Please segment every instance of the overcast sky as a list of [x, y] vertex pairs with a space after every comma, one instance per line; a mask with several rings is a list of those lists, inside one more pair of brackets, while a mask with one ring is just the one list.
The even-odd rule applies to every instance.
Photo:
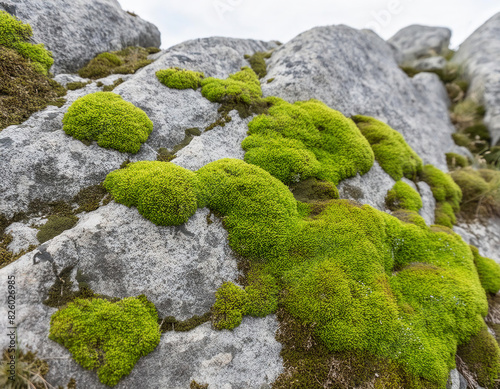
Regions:
[[118, 0], [124, 9], [135, 13], [154, 24], [160, 29], [162, 36], [162, 48], [166, 48], [189, 39], [212, 36], [222, 36], [268, 40], [278, 40], [284, 43], [300, 33], [313, 27], [323, 25], [344, 24], [357, 28], [371, 28], [386, 40], [401, 28], [411, 24], [419, 24], [448, 27], [452, 29], [452, 47], [456, 47], [471, 33], [492, 15], [500, 11], [500, 2], [496, 0], [317, 0], [288, 0], [284, 1], [260, 0], [187, 0], [183, 1], [159, 0]]

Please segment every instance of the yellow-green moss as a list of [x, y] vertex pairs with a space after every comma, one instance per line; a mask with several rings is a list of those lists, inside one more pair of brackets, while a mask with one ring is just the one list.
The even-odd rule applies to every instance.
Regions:
[[455, 213], [460, 210], [460, 203], [462, 199], [462, 193], [460, 188], [453, 180], [450, 175], [443, 172], [432, 165], [425, 165], [422, 171], [422, 178], [431, 188], [433, 195], [436, 200], [435, 223], [452, 228], [451, 227], [456, 223], [456, 218]]
[[112, 148], [122, 152], [137, 153], [142, 145], [148, 138], [153, 129], [153, 123], [142, 110], [136, 107], [131, 103], [123, 100], [121, 96], [111, 92], [96, 92], [79, 98], [70, 106], [63, 119], [63, 128], [66, 133], [82, 141], [96, 141], [99, 146], [106, 148]]
[[155, 307], [145, 296], [125, 298], [117, 302], [112, 302], [102, 299], [77, 299], [53, 314], [51, 318], [49, 338], [59, 343], [68, 349], [77, 363], [89, 370], [97, 369], [99, 380], [106, 385], [113, 386], [125, 375], [129, 374], [133, 367], [140, 357], [149, 354], [158, 345], [160, 338], [160, 331], [157, 323], [158, 317]]
[[127, 47], [127, 48], [117, 51], [101, 53], [91, 60], [87, 65], [80, 69], [78, 73], [81, 77], [95, 79], [106, 77], [112, 74], [130, 74], [135, 73], [138, 69], [151, 63], [152, 61], [146, 58], [149, 54], [149, 50], [141, 47]]
[[267, 66], [265, 60], [270, 58], [272, 53], [270, 52], [257, 52], [250, 56], [249, 55], [245, 56], [248, 61], [252, 69], [257, 75], [261, 79], [267, 75]]
[[487, 293], [494, 294], [498, 293], [500, 289], [500, 265], [496, 263], [493, 259], [487, 258], [480, 255], [478, 250], [475, 246], [470, 246], [474, 257], [474, 263], [475, 263], [481, 284]]
[[198, 183], [195, 174], [188, 170], [168, 162], [150, 161], [143, 161], [129, 164], [124, 168], [109, 173], [104, 182], [104, 186], [114, 196], [114, 200], [127, 206], [136, 206], [139, 212], [145, 217], [159, 225], [178, 225], [186, 222], [195, 212], [198, 207]]
[[47, 74], [54, 61], [51, 52], [46, 50], [43, 44], [33, 44], [29, 42], [33, 34], [30, 24], [24, 24], [14, 16], [4, 11], [0, 11], [0, 45], [13, 49], [30, 62], [37, 71], [43, 74]]
[[420, 158], [406, 142], [402, 135], [384, 123], [376, 119], [365, 116], [358, 115], [351, 117], [355, 122], [372, 147], [376, 159], [384, 170], [395, 180], [399, 180], [403, 177], [410, 179], [415, 179], [417, 175], [422, 169], [422, 161]]
[[246, 310], [247, 300], [247, 296], [244, 290], [240, 287], [230, 282], [225, 282], [217, 291], [215, 295], [216, 297], [216, 301], [212, 308], [212, 322], [214, 327], [219, 330], [226, 329], [232, 329], [238, 326], [241, 322]]
[[391, 190], [389, 190], [386, 196], [385, 201], [389, 209], [395, 211], [399, 209], [403, 209], [418, 212], [423, 205], [421, 197], [419, 193], [408, 184], [402, 181], [397, 181]]
[[195, 90], [199, 88], [204, 75], [202, 72], [197, 72], [176, 67], [167, 69], [159, 70], [156, 73], [158, 80], [165, 85], [170, 88], [179, 89], [188, 89], [190, 88]]
[[271, 105], [267, 113], [256, 117], [249, 124], [249, 136], [243, 141], [242, 146], [246, 152], [245, 157], [246, 162], [259, 166], [283, 182], [289, 184], [313, 177], [336, 184], [343, 179], [368, 172], [373, 164], [374, 156], [369, 145], [351, 120], [317, 100], [313, 100], [291, 104], [279, 98], [267, 98]]

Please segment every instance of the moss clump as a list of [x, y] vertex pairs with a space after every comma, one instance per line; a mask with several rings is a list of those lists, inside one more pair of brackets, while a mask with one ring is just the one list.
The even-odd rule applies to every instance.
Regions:
[[204, 73], [174, 67], [174, 68], [159, 70], [156, 73], [158, 80], [163, 84], [170, 88], [179, 89], [188, 89], [190, 88], [196, 90], [201, 86], [201, 82], [204, 78]]
[[365, 116], [357, 115], [352, 118], [355, 122], [372, 147], [376, 159], [384, 170], [395, 180], [399, 180], [403, 177], [410, 179], [415, 179], [416, 175], [422, 170], [422, 162], [420, 158], [411, 148], [406, 142], [401, 134], [394, 130], [386, 124], [373, 118]]
[[140, 68], [149, 64], [153, 61], [146, 59], [149, 54], [149, 50], [141, 47], [128, 47], [122, 50], [110, 52], [101, 53], [91, 60], [86, 66], [79, 70], [78, 74], [84, 78], [98, 79], [99, 78], [106, 77], [112, 74], [133, 74]]
[[114, 197], [115, 201], [130, 207], [135, 206], [142, 215], [156, 224], [161, 225], [179, 225], [185, 223], [195, 212], [198, 207], [198, 181], [196, 176], [193, 172], [168, 162], [150, 161], [144, 161], [128, 164], [125, 168], [109, 173], [104, 182], [104, 186]]
[[470, 246], [474, 257], [474, 263], [475, 263], [481, 284], [487, 293], [494, 294], [498, 293], [500, 289], [500, 266], [492, 259], [481, 256], [477, 248], [473, 246]]
[[249, 136], [243, 141], [242, 146], [246, 151], [245, 158], [246, 162], [259, 166], [286, 184], [290, 184], [312, 177], [331, 182], [335, 184], [346, 178], [368, 172], [373, 164], [373, 153], [368, 143], [351, 120], [317, 100], [313, 100], [291, 104], [278, 98], [268, 98], [271, 105], [267, 113], [256, 117], [249, 124]]
[[77, 217], [72, 215], [66, 216], [53, 215], [49, 217], [47, 221], [39, 230], [37, 234], [37, 238], [40, 243], [43, 243], [51, 239], [60, 234], [64, 231], [73, 227], [77, 223], [78, 219]]
[[311, 178], [291, 185], [290, 189], [293, 194], [295, 199], [298, 201], [305, 203], [320, 201], [325, 201], [333, 199], [338, 199], [339, 195], [338, 191], [334, 184], [330, 182], [326, 181], [321, 181], [314, 178]]
[[[9, 352], [9, 349], [3, 351], [2, 355], [0, 369], [0, 387], [7, 389], [42, 389], [47, 388], [50, 386], [45, 379], [45, 377], [49, 371], [49, 366], [46, 361], [38, 358], [36, 353], [29, 351], [25, 352], [16, 347], [14, 352]], [[11, 375], [11, 364], [12, 358], [15, 358], [14, 379], [10, 379]]]
[[265, 60], [270, 58], [272, 54], [271, 52], [257, 52], [250, 56], [249, 55], [245, 56], [249, 63], [253, 71], [255, 72], [259, 79], [261, 79], [267, 75], [267, 66]]
[[210, 386], [207, 384], [200, 384], [198, 383], [194, 380], [192, 380], [190, 384], [190, 389], [206, 389]]
[[111, 92], [96, 92], [79, 98], [71, 105], [63, 119], [63, 128], [66, 133], [81, 141], [96, 141], [99, 146], [106, 148], [112, 148], [122, 152], [137, 153], [142, 145], [148, 138], [153, 129], [153, 123], [142, 110], [136, 107], [131, 103], [124, 100], [118, 95]]
[[392, 189], [388, 191], [385, 201], [387, 206], [390, 210], [395, 211], [399, 209], [403, 209], [417, 212], [421, 209], [423, 205], [421, 197], [419, 193], [413, 188], [408, 184], [402, 181], [397, 181]]
[[226, 282], [216, 291], [216, 301], [212, 308], [212, 320], [213, 326], [217, 329], [232, 329], [238, 326], [241, 322], [242, 318], [246, 311], [247, 300], [247, 296], [244, 290], [240, 287], [230, 282]]
[[462, 193], [460, 188], [453, 180], [450, 175], [445, 173], [431, 165], [425, 165], [422, 172], [422, 178], [431, 188], [433, 195], [436, 200], [435, 223], [452, 228], [452, 227], [456, 222], [455, 212], [460, 211], [460, 203], [462, 199]]
[[481, 331], [467, 342], [459, 347], [457, 352], [460, 357], [466, 364], [470, 370], [475, 376], [475, 378], [479, 385], [488, 389], [494, 389], [498, 388], [498, 378], [500, 374], [500, 349], [494, 337], [488, 331], [485, 325]]
[[39, 72], [46, 75], [48, 72], [54, 61], [51, 52], [46, 50], [43, 44], [37, 44], [35, 45], [29, 42], [33, 34], [30, 24], [24, 24], [15, 17], [4, 11], [0, 11], [0, 45], [12, 49], [16, 51], [31, 63], [34, 69]]
[[446, 157], [447, 165], [450, 170], [454, 170], [458, 168], [463, 168], [469, 166], [469, 162], [467, 157], [454, 153], [446, 153]]
[[103, 87], [103, 91], [105, 92], [109, 92], [113, 90], [115, 90], [113, 89], [124, 82], [125, 81], [121, 78], [119, 78], [112, 83], [114, 84], [108, 85], [104, 85]]
[[247, 276], [248, 285], [244, 288], [247, 295], [246, 315], [258, 317], [264, 317], [272, 313], [276, 312], [278, 305], [278, 297], [279, 289], [275, 278], [261, 269], [254, 267]]
[[158, 345], [160, 338], [160, 333], [157, 322], [158, 316], [154, 305], [143, 296], [125, 298], [115, 303], [101, 299], [77, 299], [52, 315], [51, 320], [49, 338], [68, 348], [76, 362], [86, 369], [92, 370], [97, 369], [99, 380], [103, 383], [110, 386], [116, 385], [122, 376], [129, 374], [133, 367], [140, 357], [149, 354]]
[[35, 70], [29, 61], [18, 54], [15, 50], [0, 46], [0, 130], [10, 125], [19, 124], [28, 119], [31, 114], [45, 108], [49, 105], [55, 105], [60, 106], [65, 102], [62, 98], [66, 93], [66, 89], [55, 81]]
[[75, 90], [84, 88], [84, 87], [90, 83], [91, 82], [84, 82], [78, 81], [76, 82], [71, 82], [66, 84], [66, 89], [69, 90]]

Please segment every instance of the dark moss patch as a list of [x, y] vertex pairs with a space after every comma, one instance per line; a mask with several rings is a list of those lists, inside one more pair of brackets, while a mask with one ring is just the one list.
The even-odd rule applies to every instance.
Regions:
[[178, 156], [175, 154], [185, 147], [190, 144], [194, 137], [201, 135], [201, 131], [197, 128], [190, 128], [185, 130], [185, 136], [183, 140], [179, 144], [175, 145], [171, 151], [166, 148], [162, 147], [158, 149], [157, 156], [156, 160], [158, 161], [169, 162]]
[[69, 90], [75, 90], [84, 88], [84, 87], [92, 82], [88, 81], [90, 82], [84, 82], [79, 81], [75, 82], [71, 82], [66, 84], [66, 89]]
[[8, 246], [12, 241], [12, 235], [2, 233], [0, 236], [0, 268], [1, 268], [13, 262], [19, 258], [23, 255], [35, 249], [37, 247], [34, 245], [30, 245], [27, 249], [23, 250], [18, 253], [14, 255], [9, 249], [8, 251]]
[[[37, 354], [30, 351], [26, 352], [16, 347], [14, 354], [7, 349], [3, 351], [1, 360], [0, 377], [0, 383], [5, 383], [4, 389], [22, 389], [26, 388], [33, 389], [44, 389], [51, 387], [45, 379], [45, 377], [49, 371], [49, 366], [46, 360], [38, 358]], [[14, 380], [9, 380], [10, 372], [8, 368], [8, 364], [14, 356], [16, 365]]]
[[75, 211], [76, 214], [82, 212], [90, 212], [95, 210], [99, 208], [99, 206], [108, 204], [111, 200], [111, 195], [107, 192], [102, 183], [90, 186], [79, 191], [79, 193], [72, 200], [77, 203], [78, 207]]
[[498, 378], [500, 374], [500, 349], [494, 337], [490, 334], [485, 326], [479, 333], [471, 338], [468, 343], [458, 346], [457, 354], [469, 368], [478, 384], [488, 389], [494, 389], [498, 388]]
[[468, 166], [469, 164], [468, 158], [459, 154], [453, 153], [446, 153], [446, 159], [449, 170], [454, 170], [458, 168], [463, 168]]
[[290, 185], [290, 189], [296, 200], [301, 202], [308, 203], [333, 199], [339, 199], [339, 194], [337, 189], [333, 183], [326, 181], [322, 181], [314, 178], [310, 178], [300, 182]]
[[113, 89], [124, 82], [125, 81], [121, 78], [119, 78], [113, 82], [114, 83], [110, 85], [106, 85], [103, 87], [103, 91], [105, 92], [109, 92], [113, 90], [115, 90]]
[[84, 67], [77, 72], [81, 77], [95, 79], [105, 77], [114, 74], [133, 74], [139, 69], [151, 63], [153, 61], [146, 58], [149, 54], [147, 49], [140, 47], [128, 47], [119, 51], [101, 53], [93, 59]]
[[169, 162], [175, 158], [176, 158], [176, 155], [171, 152], [166, 148], [162, 148], [164, 147], [158, 149], [157, 156], [156, 160], [159, 161], [165, 162]]
[[62, 102], [61, 97], [66, 94], [66, 89], [55, 81], [35, 69], [28, 60], [19, 55], [15, 50], [4, 47], [0, 45], [0, 130], [8, 126], [21, 123], [28, 119], [33, 113], [45, 108], [49, 105], [56, 105], [60, 106]]
[[249, 63], [252, 69], [257, 75], [261, 79], [267, 75], [267, 66], [265, 60], [270, 58], [273, 52], [257, 52], [252, 55], [245, 55], [245, 58]]
[[77, 223], [78, 219], [76, 216], [64, 216], [54, 215], [49, 217], [47, 222], [42, 226], [40, 228], [37, 234], [37, 238], [40, 243], [43, 243], [51, 239], [60, 234], [64, 231], [73, 227]]
[[179, 320], [172, 316], [168, 316], [162, 319], [159, 319], [158, 322], [160, 329], [162, 333], [170, 331], [186, 332], [191, 330], [211, 320], [211, 314], [212, 313], [208, 312], [200, 316], [196, 315], [183, 321]]
[[267, 81], [267, 83], [270, 83], [274, 81], [275, 80], [274, 76], [273, 78], [269, 78]]
[[190, 389], [206, 389], [210, 386], [207, 384], [200, 384], [198, 383], [194, 380], [192, 380], [190, 384]]

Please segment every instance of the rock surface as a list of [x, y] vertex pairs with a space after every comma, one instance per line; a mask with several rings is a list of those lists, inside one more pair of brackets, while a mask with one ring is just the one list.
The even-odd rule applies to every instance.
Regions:
[[488, 127], [492, 137], [492, 144], [496, 144], [500, 139], [500, 63], [499, 59], [500, 55], [500, 13], [497, 13], [480, 27], [468, 38], [461, 44], [459, 49], [452, 60], [457, 63], [463, 66], [465, 77], [469, 80], [470, 84], [468, 91], [467, 96], [484, 105], [486, 109], [486, 115], [484, 120]]
[[461, 222], [454, 227], [454, 231], [461, 235], [464, 241], [475, 246], [479, 249], [481, 255], [493, 259], [500, 264], [500, 218], [493, 218], [484, 221], [466, 222]]
[[22, 21], [31, 25], [34, 33], [34, 40], [38, 43], [44, 43], [47, 48], [52, 51], [55, 62], [51, 70], [54, 73], [75, 72], [82, 67], [97, 54], [102, 52], [120, 50], [128, 46], [159, 47], [161, 42], [160, 33], [157, 27], [137, 16], [133, 16], [123, 10], [117, 0], [28, 0], [24, 1], [4, 0], [0, 4], [0, 10], [4, 10], [17, 17]]
[[272, 82], [264, 85], [263, 89], [265, 96], [277, 96], [291, 102], [299, 100], [318, 99], [347, 116], [358, 114], [372, 116], [387, 123], [404, 136], [406, 141], [420, 156], [427, 163], [431, 163], [443, 170], [447, 170], [444, 154], [455, 148], [451, 135], [455, 130], [450, 121], [447, 109], [436, 108], [430, 103], [428, 94], [420, 91], [406, 74], [400, 70], [390, 46], [372, 32], [356, 30], [346, 26], [315, 27], [276, 49], [269, 61], [267, 79], [275, 78]]
[[[215, 300], [215, 291], [225, 281], [234, 280], [237, 275], [237, 264], [227, 243], [227, 233], [218, 219], [211, 215], [212, 222], [208, 224], [209, 210], [201, 209], [184, 225], [177, 227], [159, 227], [140, 216], [135, 208], [130, 209], [122, 205], [111, 203], [83, 216], [78, 224], [0, 271], [0, 278], [5, 279], [10, 275], [16, 276], [16, 287], [19, 292], [16, 302], [16, 322], [19, 340], [22, 347], [28, 346], [50, 360], [51, 370], [48, 379], [54, 385], [65, 385], [70, 377], [76, 378], [79, 387], [106, 387], [98, 382], [96, 373], [84, 370], [68, 357], [67, 349], [48, 339], [50, 316], [57, 309], [41, 304], [47, 297], [49, 289], [62, 271], [71, 269], [70, 278], [75, 290], [79, 281], [86, 282], [95, 292], [115, 297], [124, 297], [145, 294], [156, 306], [161, 317], [172, 315], [181, 320], [208, 312]], [[141, 387], [146, 376], [151, 380], [149, 388], [186, 388], [192, 378], [220, 388], [222, 384], [231, 383], [231, 388], [258, 388], [263, 384], [272, 382], [281, 371], [282, 363], [280, 356], [281, 345], [273, 338], [277, 325], [274, 315], [261, 319], [245, 319], [244, 323], [233, 332], [212, 330], [209, 323], [187, 333], [165, 333], [155, 351], [139, 362], [131, 375], [120, 382], [117, 388]], [[8, 327], [5, 303], [0, 309], [2, 329]], [[0, 349], [6, 346], [5, 336], [0, 342]], [[161, 366], [161, 375], [156, 369]], [[153, 368], [154, 374], [147, 374]]]
[[444, 54], [449, 47], [451, 36], [451, 30], [444, 27], [439, 27], [416, 25], [411, 25], [402, 29], [387, 41], [396, 47], [402, 54], [401, 63], [407, 63], [414, 60], [434, 55]]

